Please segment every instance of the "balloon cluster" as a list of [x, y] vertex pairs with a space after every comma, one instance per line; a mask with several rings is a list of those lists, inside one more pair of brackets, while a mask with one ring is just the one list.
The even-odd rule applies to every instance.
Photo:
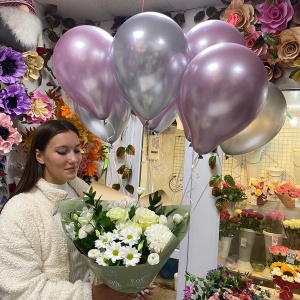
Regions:
[[63, 90], [69, 94], [76, 104], [75, 109], [80, 119], [91, 132], [105, 141], [112, 143], [120, 136], [129, 118], [132, 109], [145, 127], [157, 133], [161, 132], [174, 122], [178, 114], [182, 122], [185, 135], [196, 152], [200, 155], [209, 153], [220, 145], [227, 154], [252, 151], [266, 143], [277, 134], [283, 125], [286, 112], [286, 104], [281, 92], [268, 82], [263, 64], [257, 55], [245, 46], [243, 37], [237, 29], [229, 23], [217, 20], [206, 21], [195, 26], [185, 35], [180, 27], [170, 18], [160, 13], [148, 12], [135, 15], [121, 25], [114, 38], [101, 28], [85, 25], [76, 27], [66, 32], [59, 40], [54, 50], [53, 61], [54, 73]]

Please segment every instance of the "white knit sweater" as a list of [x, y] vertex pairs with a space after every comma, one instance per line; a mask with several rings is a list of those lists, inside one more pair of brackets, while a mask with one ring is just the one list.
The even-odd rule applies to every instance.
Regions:
[[[53, 217], [58, 207], [57, 202], [67, 197], [66, 191], [56, 189], [41, 178], [31, 192], [19, 194], [8, 201], [0, 215], [0, 299], [3, 300], [75, 300], [92, 300], [92, 294], [91, 284], [78, 280], [74, 284], [69, 282], [69, 260], [66, 239]], [[82, 196], [84, 191], [88, 189], [87, 183], [78, 178], [69, 182], [79, 196]]]

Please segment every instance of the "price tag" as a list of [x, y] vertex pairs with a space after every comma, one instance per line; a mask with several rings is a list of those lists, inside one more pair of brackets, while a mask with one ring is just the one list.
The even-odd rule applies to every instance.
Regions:
[[272, 246], [274, 246], [278, 245], [278, 237], [272, 236]]
[[242, 237], [240, 242], [240, 246], [243, 247], [247, 247], [247, 238]]
[[292, 250], [290, 248], [287, 254], [286, 263], [290, 264], [294, 264], [296, 257], [295, 250]]
[[218, 247], [218, 251], [222, 251], [223, 249], [223, 245], [222, 241], [219, 241]]

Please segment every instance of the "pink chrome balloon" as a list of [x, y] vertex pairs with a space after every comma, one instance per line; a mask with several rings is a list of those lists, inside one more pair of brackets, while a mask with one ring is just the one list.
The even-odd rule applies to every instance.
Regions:
[[63, 34], [54, 48], [53, 59], [53, 70], [58, 82], [64, 91], [69, 94], [72, 99], [78, 104], [86, 109], [95, 117], [99, 119], [104, 119], [109, 116], [114, 100], [117, 96], [118, 90], [111, 68], [111, 61], [110, 50], [113, 38], [109, 33], [95, 26], [84, 25], [75, 27]]

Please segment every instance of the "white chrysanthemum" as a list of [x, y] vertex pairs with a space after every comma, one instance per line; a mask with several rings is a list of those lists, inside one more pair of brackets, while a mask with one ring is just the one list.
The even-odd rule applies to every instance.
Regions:
[[87, 236], [87, 232], [83, 229], [85, 228], [80, 228], [78, 234], [78, 238], [81, 239], [88, 237]]
[[160, 215], [159, 218], [159, 224], [166, 225], [167, 223], [167, 217], [164, 215]]
[[144, 233], [147, 239], [147, 241], [148, 247], [151, 252], [161, 253], [173, 235], [171, 231], [166, 225], [159, 224], [155, 224], [146, 228], [145, 232]]
[[96, 263], [99, 265], [104, 266], [108, 266], [108, 262], [107, 264], [106, 259], [104, 256], [100, 256], [100, 257], [96, 259]]
[[129, 210], [131, 209], [131, 207], [136, 205], [136, 201], [132, 199], [122, 199], [124, 200], [120, 200], [114, 201], [114, 207], [118, 207]]
[[300, 275], [297, 271], [297, 275], [294, 279], [295, 282], [300, 283]]
[[88, 256], [89, 258], [96, 259], [100, 257], [101, 255], [101, 254], [100, 250], [96, 249], [91, 249], [90, 251], [89, 249]]
[[142, 227], [137, 223], [130, 220], [125, 223], [123, 228], [133, 228], [138, 231], [139, 235], [143, 234], [142, 233]]
[[159, 260], [159, 255], [156, 253], [152, 253], [148, 256], [147, 261], [150, 265], [155, 265], [159, 263], [160, 259]]
[[283, 275], [282, 278], [283, 280], [289, 282], [293, 282], [294, 281], [294, 277], [292, 276]]
[[136, 248], [131, 248], [133, 247], [126, 246], [124, 249], [124, 262], [126, 266], [134, 266], [138, 264], [140, 260], [141, 255], [142, 254], [138, 252]]
[[139, 231], [134, 228], [127, 227], [129, 228], [125, 228], [120, 231], [120, 237], [119, 237], [121, 241], [128, 245], [132, 246], [138, 243], [140, 236]]
[[113, 242], [109, 244], [106, 246], [106, 250], [104, 254], [104, 256], [108, 259], [112, 259], [110, 260], [114, 263], [118, 260], [122, 260], [124, 257], [124, 248], [121, 244], [121, 243], [113, 241]]
[[70, 223], [65, 225], [65, 228], [71, 238], [71, 239], [75, 239], [75, 227], [74, 222], [72, 222]]
[[95, 241], [95, 246], [97, 249], [104, 248], [110, 243], [114, 241], [115, 237], [115, 235], [113, 233], [109, 232], [105, 233], [104, 234], [99, 236], [98, 238], [99, 239]]
[[271, 271], [271, 275], [276, 276], [282, 276], [282, 273], [279, 267], [276, 267]]

